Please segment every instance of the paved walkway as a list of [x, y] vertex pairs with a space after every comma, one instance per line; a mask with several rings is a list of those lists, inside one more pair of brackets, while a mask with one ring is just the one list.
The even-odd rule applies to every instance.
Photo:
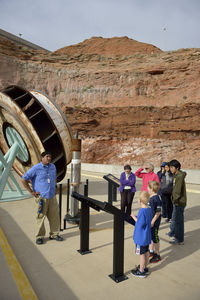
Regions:
[[[48, 223], [46, 223], [47, 237], [44, 244], [39, 246], [35, 244], [34, 229], [35, 221], [33, 211], [33, 199], [11, 202], [0, 203], [0, 248], [0, 261], [1, 265], [0, 280], [0, 300], [32, 299], [47, 300], [100, 299], [144, 299], [156, 297], [164, 300], [173, 299], [182, 300], [187, 299], [199, 300], [200, 290], [199, 283], [200, 275], [200, 185], [187, 185], [188, 195], [188, 205], [185, 212], [185, 245], [174, 246], [169, 244], [166, 233], [170, 229], [163, 219], [160, 229], [161, 249], [162, 261], [149, 267], [151, 272], [147, 278], [143, 279], [133, 277], [130, 272], [138, 263], [139, 257], [134, 253], [135, 249], [132, 238], [134, 228], [129, 224], [125, 224], [125, 250], [124, 271], [129, 279], [117, 284], [107, 276], [113, 272], [113, 220], [112, 215], [91, 210], [90, 225], [90, 249], [92, 253], [82, 256], [77, 251], [80, 247], [79, 227], [67, 223], [67, 229], [61, 233], [64, 238], [64, 242], [48, 241]], [[82, 182], [89, 178], [89, 196], [98, 200], [107, 201], [107, 182], [102, 178], [102, 174], [82, 172]], [[136, 214], [139, 208], [137, 201], [138, 191], [133, 202], [133, 210]], [[63, 193], [63, 204], [62, 211], [64, 217], [66, 210], [66, 198]], [[113, 204], [119, 207], [120, 203], [118, 194], [118, 201]], [[142, 182], [138, 181], [137, 186], [139, 191]], [[16, 272], [19, 276], [14, 276], [13, 265]], [[10, 250], [11, 259], [7, 254]], [[10, 245], [5, 245], [7, 240]], [[17, 277], [21, 279], [19, 284]]]

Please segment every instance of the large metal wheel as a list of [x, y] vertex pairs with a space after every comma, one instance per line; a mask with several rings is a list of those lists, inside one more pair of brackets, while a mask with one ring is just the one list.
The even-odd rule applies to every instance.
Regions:
[[66, 173], [66, 166], [71, 162], [72, 150], [71, 152], [72, 136], [70, 127], [63, 113], [53, 100], [43, 93], [36, 91], [28, 91], [20, 87], [12, 85], [8, 87], [0, 92], [0, 144], [1, 150], [5, 154], [16, 140], [20, 146], [20, 150], [14, 163], [13, 166], [19, 175], [23, 175], [30, 167], [40, 162], [41, 158], [40, 155], [44, 150], [52, 152], [52, 162], [56, 165], [57, 173], [57, 182], [61, 181], [64, 177]]

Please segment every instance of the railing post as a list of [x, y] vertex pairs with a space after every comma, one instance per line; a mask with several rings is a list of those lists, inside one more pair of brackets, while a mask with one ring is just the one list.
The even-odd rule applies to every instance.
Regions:
[[113, 195], [112, 190], [113, 192], [112, 183], [111, 182], [108, 182], [108, 203], [112, 205], [113, 197]]
[[[82, 201], [81, 204], [80, 223], [80, 250], [77, 251], [82, 255], [87, 254], [92, 252], [89, 249], [89, 205], [85, 202]], [[88, 190], [87, 185], [84, 185], [84, 196], [88, 197]]]
[[87, 178], [86, 183], [84, 186], [84, 196], [88, 197], [88, 180]]
[[66, 214], [64, 220], [64, 229], [66, 229], [66, 222], [69, 216], [69, 203], [70, 189], [70, 179], [67, 179], [67, 197], [66, 201], [67, 199], [66, 204]]
[[59, 212], [60, 226], [60, 231], [62, 231], [61, 226], [61, 222], [62, 208], [62, 184], [59, 184]]
[[122, 216], [123, 215], [115, 214], [114, 217], [114, 222], [113, 241], [113, 274], [109, 275], [116, 283], [120, 282], [126, 279], [128, 279], [128, 277], [124, 275], [124, 220]]
[[90, 180], [86, 179], [87, 192], [87, 196], [88, 196], [89, 188], [89, 181]]
[[117, 200], [117, 189], [115, 185], [112, 185], [112, 200], [116, 202]]
[[70, 188], [70, 179], [67, 179], [67, 202], [66, 209], [66, 213], [69, 213], [69, 202]]

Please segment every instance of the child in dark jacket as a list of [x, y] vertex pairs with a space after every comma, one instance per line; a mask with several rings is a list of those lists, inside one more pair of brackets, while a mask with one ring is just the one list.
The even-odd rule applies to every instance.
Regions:
[[151, 222], [151, 226], [152, 242], [149, 248], [150, 250], [150, 256], [152, 256], [151, 260], [150, 258], [150, 263], [155, 263], [161, 260], [160, 253], [159, 254], [160, 246], [159, 237], [158, 233], [161, 220], [161, 206], [162, 208], [161, 196], [157, 194], [160, 186], [158, 182], [154, 181], [149, 181], [148, 186], [148, 190], [150, 195], [149, 206], [152, 210], [153, 218]]

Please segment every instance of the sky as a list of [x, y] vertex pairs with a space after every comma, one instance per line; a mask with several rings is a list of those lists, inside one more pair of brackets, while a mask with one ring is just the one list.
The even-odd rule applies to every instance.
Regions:
[[132, 39], [142, 42], [152, 44], [165, 51], [176, 50], [182, 48], [200, 48], [200, 0], [0, 0], [0, 28], [18, 36], [21, 35], [22, 38], [49, 50], [54, 51], [63, 47], [79, 43], [94, 36], [100, 36], [106, 38], [127, 36]]

